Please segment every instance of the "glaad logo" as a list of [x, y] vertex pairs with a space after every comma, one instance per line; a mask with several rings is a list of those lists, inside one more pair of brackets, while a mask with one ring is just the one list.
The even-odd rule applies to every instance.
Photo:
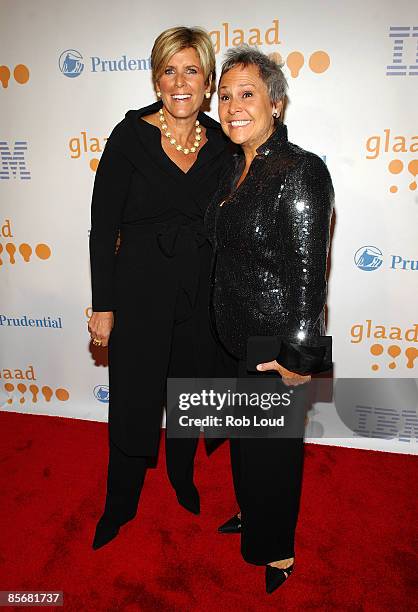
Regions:
[[378, 269], [382, 265], [383, 261], [383, 255], [381, 251], [377, 247], [371, 246], [364, 246], [356, 251], [354, 258], [355, 263], [358, 268], [364, 271], [373, 271]]
[[[386, 66], [386, 76], [418, 76], [418, 26], [390, 26], [389, 31], [389, 38], [393, 40], [392, 60], [392, 64]], [[412, 58], [412, 53], [415, 53], [414, 62], [408, 65], [404, 57], [405, 53], [405, 41], [407, 41], [407, 46]]]
[[2, 387], [7, 396], [6, 405], [16, 407], [25, 407], [21, 405], [23, 404], [48, 402], [55, 401], [55, 398], [62, 402], [68, 401], [70, 397], [69, 391], [64, 388], [57, 388], [38, 382], [36, 374], [33, 365], [28, 365], [27, 369], [21, 368], [11, 369], [13, 368], [0, 368], [0, 388]]
[[103, 403], [108, 403], [109, 401], [109, 387], [106, 385], [97, 385], [94, 389], [93, 391], [95, 398], [99, 401]]
[[[32, 246], [25, 242], [18, 244], [12, 231], [11, 219], [5, 219], [4, 223], [0, 228], [0, 266], [8, 264], [14, 265], [20, 262], [29, 263], [34, 255], [41, 260], [46, 260], [50, 258], [52, 252], [50, 246], [44, 243], [39, 243]], [[3, 247], [3, 240], [6, 241]]]
[[1, 160], [0, 175], [0, 180], [6, 180], [18, 178], [22, 180], [27, 180], [31, 179], [31, 175], [26, 165], [25, 155], [25, 151], [27, 151], [28, 141], [14, 141], [13, 152], [12, 152], [11, 147], [7, 141], [0, 141], [0, 156]]
[[351, 327], [350, 334], [350, 343], [361, 346], [366, 344], [368, 353], [372, 356], [371, 370], [374, 372], [387, 368], [393, 370], [399, 367], [405, 367], [410, 370], [415, 368], [415, 363], [418, 357], [418, 348], [415, 346], [418, 342], [418, 324], [416, 323], [407, 328], [402, 327], [398, 325], [392, 325], [377, 323], [371, 319], [361, 323], [356, 323]]
[[[417, 190], [418, 160], [417, 156], [418, 150], [418, 135], [398, 135], [393, 133], [390, 128], [383, 129], [383, 135], [377, 134], [370, 136], [366, 142], [366, 160], [376, 160], [383, 159], [390, 174], [391, 175], [401, 175], [406, 170], [408, 170], [413, 179], [408, 186], [411, 191]], [[388, 191], [393, 194], [398, 193], [399, 188], [397, 184], [391, 184]], [[391, 176], [391, 182], [399, 182], [399, 179], [395, 181]], [[412, 158], [408, 155], [415, 154]]]
[[[236, 28], [228, 22], [223, 22], [218, 29], [213, 30], [209, 32], [216, 55], [223, 49], [240, 45], [244, 43], [255, 46], [260, 46], [265, 45], [270, 47], [282, 44], [282, 40], [279, 35], [280, 21], [278, 18], [272, 20], [273, 26], [265, 30], [257, 27], [252, 27], [247, 30], [240, 27]], [[328, 70], [331, 63], [331, 59], [328, 53], [322, 50], [317, 50], [310, 53], [309, 58], [299, 51], [292, 51], [284, 56], [276, 51], [271, 54], [276, 62], [284, 62], [287, 66], [290, 72], [292, 78], [297, 78], [300, 72], [305, 65], [314, 73], [321, 74]]]
[[[85, 131], [81, 131], [79, 136], [70, 138], [68, 145], [71, 159], [78, 159], [86, 154], [87, 156], [91, 153], [102, 153], [108, 138], [102, 137], [93, 137]], [[89, 161], [90, 169], [95, 172], [97, 169], [99, 162], [99, 158], [93, 156]]]
[[60, 70], [66, 77], [73, 78], [78, 77], [83, 71], [84, 67], [83, 58], [81, 54], [77, 51], [72, 49], [68, 49], [61, 54], [59, 58], [59, 66]]

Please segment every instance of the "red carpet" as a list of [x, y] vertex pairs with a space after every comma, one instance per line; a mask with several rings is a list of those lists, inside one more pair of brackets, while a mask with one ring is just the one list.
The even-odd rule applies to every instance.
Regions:
[[1, 413], [0, 473], [0, 512], [1, 526], [0, 563], [0, 590], [64, 590], [64, 610], [77, 612], [116, 611], [262, 611], [266, 610], [375, 611], [411, 611], [417, 607], [417, 459], [413, 456], [313, 445], [306, 445], [304, 482], [296, 545], [296, 569], [284, 586], [271, 596], [264, 594], [264, 569], [248, 565], [239, 556], [239, 537], [218, 535], [215, 528], [235, 511], [226, 444], [207, 459], [201, 444], [198, 456], [196, 480], [201, 493], [202, 513], [196, 518], [178, 506], [167, 480], [162, 448], [158, 468], [149, 471], [137, 518], [121, 530], [119, 537], [110, 545], [96, 552], [90, 547], [96, 521], [101, 513], [104, 496], [107, 455], [106, 424], [60, 418]]

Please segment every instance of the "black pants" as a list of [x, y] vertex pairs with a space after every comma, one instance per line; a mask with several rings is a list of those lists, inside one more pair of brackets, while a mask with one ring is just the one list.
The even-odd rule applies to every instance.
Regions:
[[[282, 559], [294, 557], [294, 537], [299, 508], [302, 479], [304, 451], [303, 438], [238, 438], [230, 440], [231, 461], [235, 493], [241, 512], [241, 554], [247, 562], [257, 565], [262, 565]], [[247, 373], [244, 362], [239, 362], [239, 377], [263, 376], [267, 374]]]
[[[135, 517], [142, 488], [147, 470], [152, 460], [148, 457], [136, 456], [128, 456], [110, 440], [106, 502], [104, 513], [106, 517], [116, 523], [121, 525]], [[193, 481], [193, 474], [194, 456], [196, 451], [198, 439], [174, 439], [166, 438], [166, 456], [167, 470], [171, 484], [179, 493]]]
[[[136, 515], [140, 495], [146, 474], [147, 468], [155, 462], [154, 457], [126, 455], [109, 437], [109, 456], [106, 500], [104, 513], [106, 517], [122, 525]], [[195, 365], [199, 356], [196, 353], [196, 322], [190, 317], [186, 317], [189, 310], [184, 294], [180, 293], [176, 309], [176, 320], [174, 326], [167, 377], [196, 377]], [[199, 438], [187, 439], [166, 438], [166, 461], [168, 477], [174, 489], [180, 493], [188, 490], [193, 481], [194, 459]]]

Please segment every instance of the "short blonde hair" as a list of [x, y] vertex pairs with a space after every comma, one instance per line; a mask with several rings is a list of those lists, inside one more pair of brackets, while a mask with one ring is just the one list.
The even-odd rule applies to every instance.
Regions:
[[168, 29], [162, 32], [156, 39], [153, 46], [151, 54], [151, 65], [153, 82], [156, 83], [161, 76], [171, 57], [176, 53], [188, 47], [195, 49], [200, 61], [206, 83], [208, 83], [211, 77], [214, 79], [216, 62], [213, 45], [208, 33], [203, 28], [197, 27], [191, 28], [180, 26]]

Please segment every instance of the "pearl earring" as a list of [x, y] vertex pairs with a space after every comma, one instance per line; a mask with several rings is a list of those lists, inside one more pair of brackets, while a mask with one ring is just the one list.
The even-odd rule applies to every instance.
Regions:
[[212, 96], [211, 95], [210, 92], [206, 92], [205, 94], [205, 98], [208, 99]]
[[278, 113], [277, 112], [273, 112], [272, 116], [276, 119], [278, 115]]
[[162, 91], [157, 91], [157, 97], [161, 98], [161, 94], [162, 96], [161, 92]]

